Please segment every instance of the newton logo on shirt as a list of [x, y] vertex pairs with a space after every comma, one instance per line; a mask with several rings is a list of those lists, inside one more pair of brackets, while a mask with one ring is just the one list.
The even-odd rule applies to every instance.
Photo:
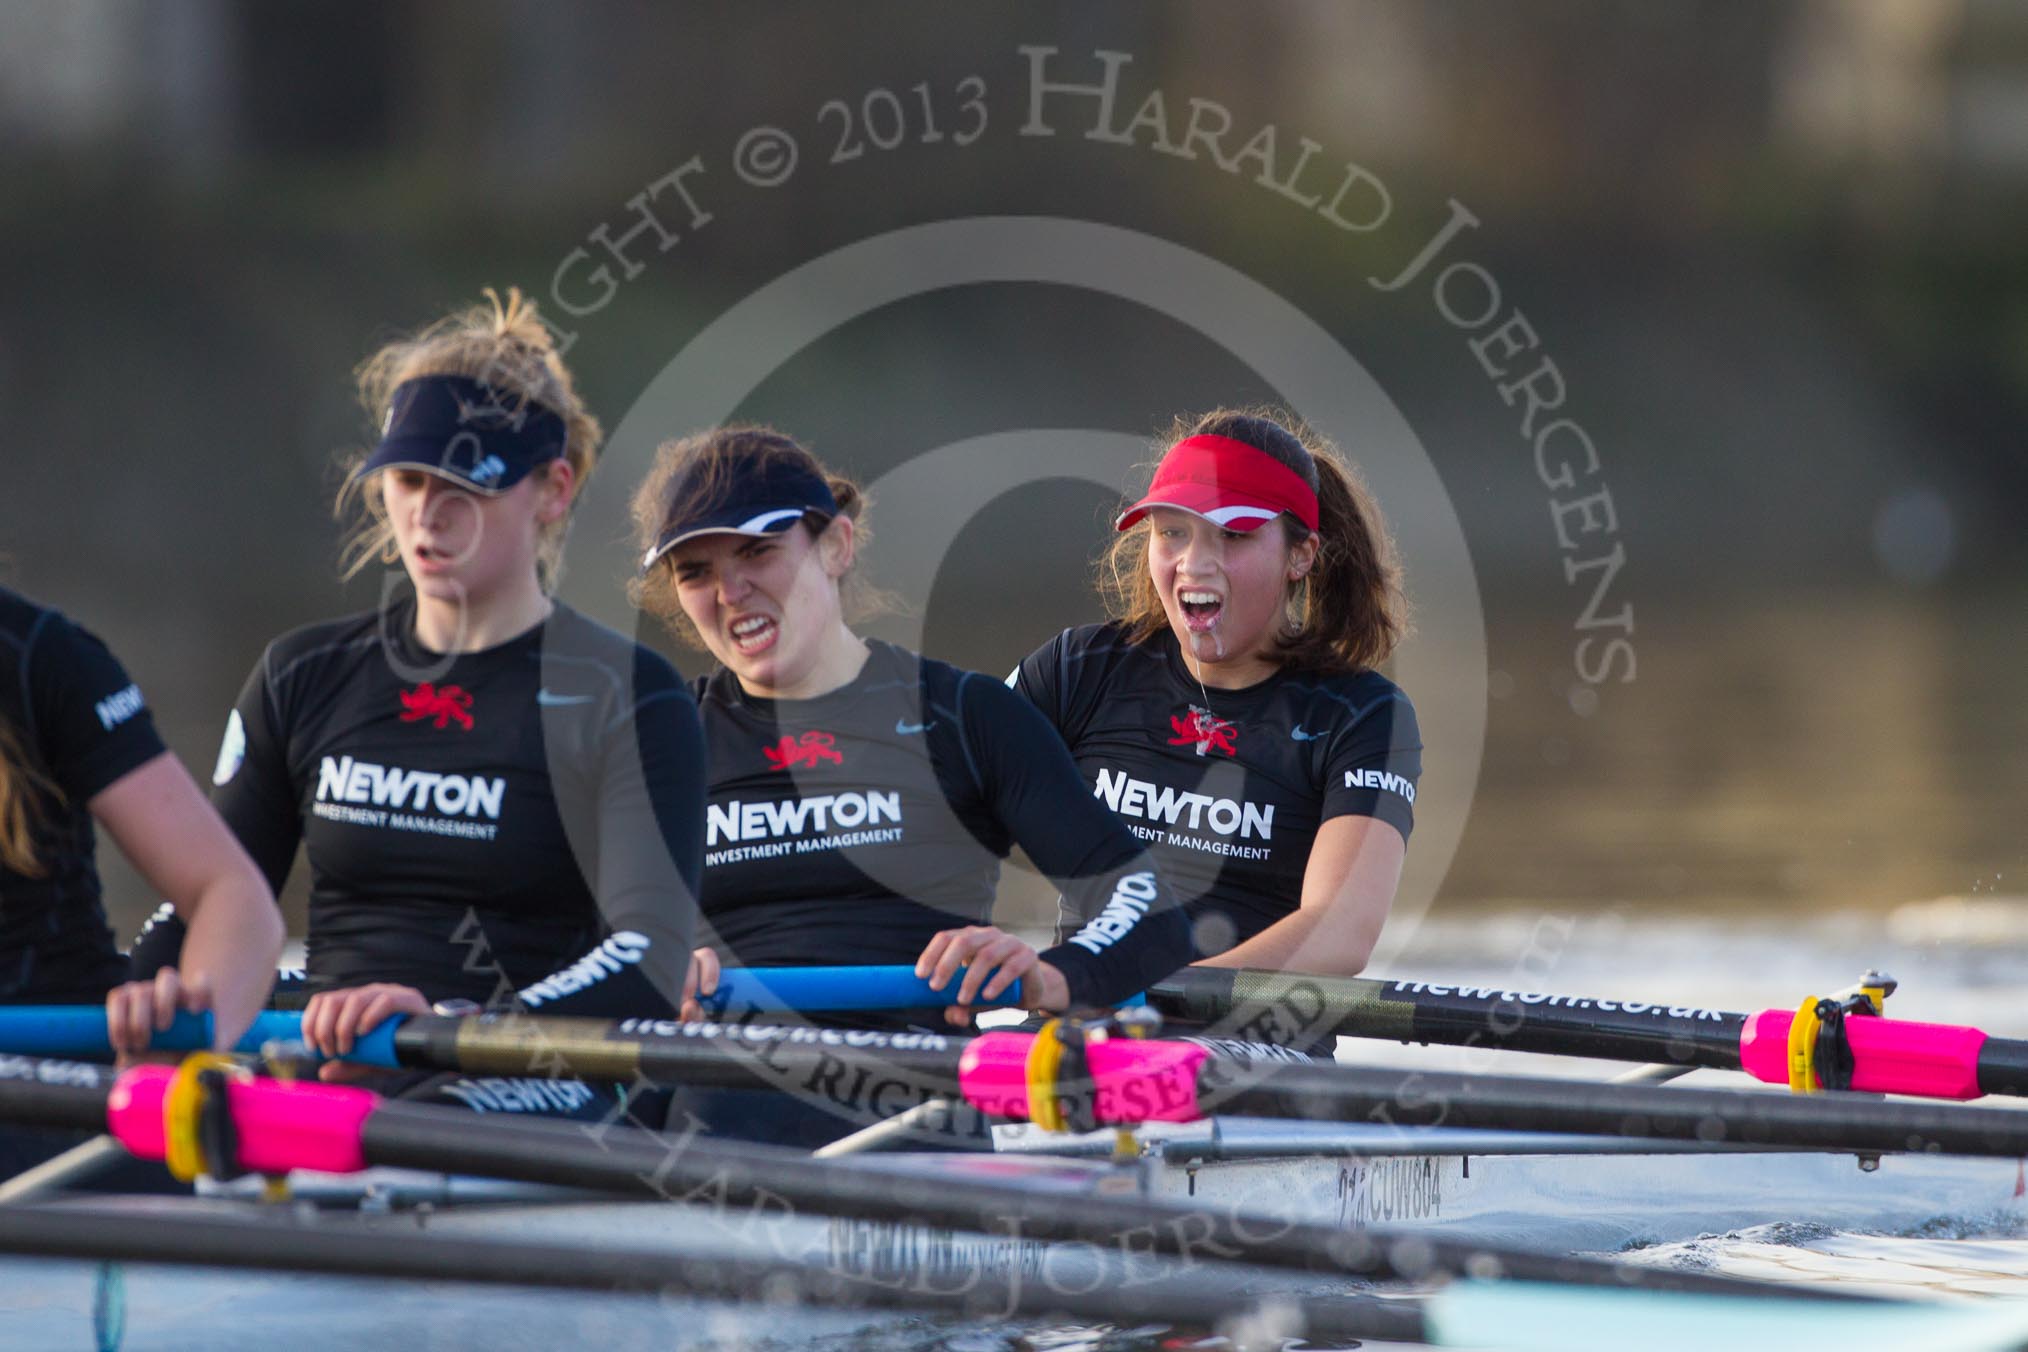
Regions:
[[1220, 836], [1271, 840], [1274, 806], [1220, 798], [1131, 778], [1123, 773], [1101, 768], [1093, 793], [1118, 815], [1183, 827], [1193, 831], [1207, 829]]
[[237, 709], [230, 713], [213, 774], [213, 784], [222, 787], [234, 778], [245, 761], [247, 750], [247, 740], [243, 721]]
[[109, 731], [130, 719], [144, 708], [144, 698], [136, 684], [130, 684], [123, 689], [97, 702], [93, 708], [104, 731]]
[[349, 756], [335, 758], [328, 756], [321, 759], [316, 800], [386, 808], [422, 810], [431, 807], [443, 815], [499, 820], [506, 786], [505, 778], [487, 778], [404, 769], [356, 761]]
[[1392, 772], [1371, 769], [1347, 770], [1344, 776], [1345, 788], [1365, 788], [1393, 792], [1411, 804], [1415, 801], [1416, 785], [1410, 780]]
[[833, 829], [880, 825], [884, 822], [902, 823], [902, 812], [899, 791], [841, 793], [779, 802], [770, 801], [713, 803], [707, 806], [708, 848], [725, 844], [825, 832]]

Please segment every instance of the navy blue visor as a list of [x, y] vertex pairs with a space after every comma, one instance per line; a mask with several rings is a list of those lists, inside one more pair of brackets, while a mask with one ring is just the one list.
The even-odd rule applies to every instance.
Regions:
[[758, 461], [735, 472], [728, 492], [691, 506], [685, 500], [696, 495], [690, 491], [691, 476], [681, 476], [670, 490], [670, 502], [683, 505], [681, 518], [665, 515], [664, 527], [654, 546], [647, 551], [640, 565], [644, 573], [680, 543], [702, 535], [724, 533], [758, 537], [786, 532], [810, 513], [829, 518], [837, 516], [838, 503], [824, 478], [793, 462], [781, 460]]
[[361, 477], [390, 467], [421, 470], [447, 477], [476, 492], [491, 496], [506, 492], [538, 466], [563, 455], [567, 438], [564, 420], [548, 407], [516, 397], [470, 377], [429, 376], [404, 382], [393, 391], [381, 439], [354, 477]]

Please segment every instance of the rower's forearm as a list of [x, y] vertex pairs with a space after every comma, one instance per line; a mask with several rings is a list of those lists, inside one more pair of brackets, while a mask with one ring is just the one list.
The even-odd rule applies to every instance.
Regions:
[[1202, 960], [1198, 965], [1232, 968], [1259, 968], [1273, 970], [1309, 970], [1296, 965], [1308, 954], [1318, 918], [1315, 913], [1298, 910], [1224, 952]]
[[268, 999], [285, 938], [284, 923], [264, 884], [249, 869], [245, 877], [227, 876], [210, 882], [195, 901], [177, 966], [186, 985], [199, 980], [210, 989], [217, 1046], [232, 1047]]
[[1321, 975], [1354, 976], [1364, 969], [1378, 936], [1364, 925], [1332, 925], [1321, 908], [1301, 908], [1232, 948], [1198, 962], [1198, 966], [1225, 968], [1253, 968]]

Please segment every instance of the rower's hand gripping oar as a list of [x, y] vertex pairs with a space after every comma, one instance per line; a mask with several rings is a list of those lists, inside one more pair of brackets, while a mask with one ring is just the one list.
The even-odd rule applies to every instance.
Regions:
[[[729, 1012], [748, 1013], [900, 1011], [948, 1006], [963, 978], [963, 968], [943, 987], [936, 987], [908, 966], [896, 965], [722, 969], [715, 993], [699, 1002], [714, 1018]], [[973, 1008], [1020, 1007], [1023, 982], [1017, 978], [999, 996], [974, 999]]]
[[1993, 1037], [1978, 1028], [1888, 1019], [1880, 1006], [1896, 983], [1870, 971], [1855, 992], [1803, 1001], [1799, 1010], [1771, 1009], [1748, 1015], [1671, 1002], [1588, 998], [1455, 984], [1188, 967], [1150, 989], [1150, 1003], [1166, 1014], [1234, 1029], [1233, 1036], [1286, 1040], [1327, 1034], [1734, 1070], [1807, 1094], [1829, 1088], [1961, 1100], [1992, 1094], [2028, 1097], [2028, 1041]]

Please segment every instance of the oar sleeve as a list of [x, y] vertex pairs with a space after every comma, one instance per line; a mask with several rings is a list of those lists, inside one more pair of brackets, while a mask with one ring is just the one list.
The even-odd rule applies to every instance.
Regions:
[[[303, 1081], [244, 1080], [224, 1085], [234, 1129], [236, 1165], [250, 1171], [279, 1173], [298, 1168], [332, 1172], [355, 1172], [367, 1166], [360, 1135], [364, 1124], [378, 1106], [378, 1097], [365, 1089]], [[145, 1159], [165, 1159], [168, 1147], [164, 1102], [177, 1072], [168, 1066], [146, 1065], [123, 1072], [106, 1100], [107, 1129], [131, 1152]]]
[[[1981, 1054], [1988, 1035], [1977, 1028], [1930, 1024], [1878, 1017], [1854, 1017], [1843, 1020], [1842, 1031], [1851, 1052], [1850, 1090], [1961, 1100], [1975, 1099], [1990, 1091], [1981, 1083]], [[1762, 1081], [1783, 1085], [1790, 1080], [1791, 1033], [1796, 1015], [1793, 1011], [1770, 1009], [1747, 1016], [1740, 1042], [1742, 1068]]]
[[1038, 1070], [1034, 1058], [1039, 1039], [1027, 1033], [993, 1032], [972, 1039], [959, 1061], [959, 1085], [967, 1101], [982, 1111], [1017, 1120], [1033, 1120], [1038, 1094], [1057, 1098], [1091, 1096], [1088, 1112], [1070, 1115], [1102, 1124], [1131, 1124], [1150, 1121], [1189, 1122], [1203, 1117], [1198, 1101], [1199, 1076], [1210, 1054], [1202, 1045], [1174, 1041], [1116, 1038], [1087, 1042], [1082, 1049], [1085, 1074], [1065, 1078]]

